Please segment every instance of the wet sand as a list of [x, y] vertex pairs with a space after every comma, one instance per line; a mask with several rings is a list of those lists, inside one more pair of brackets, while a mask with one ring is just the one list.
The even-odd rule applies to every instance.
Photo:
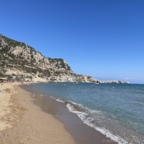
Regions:
[[56, 102], [58, 101], [54, 100], [47, 95], [43, 93], [43, 94], [39, 91], [30, 89], [28, 86], [21, 86], [26, 90], [32, 92], [31, 96], [32, 96], [34, 100], [33, 102], [37, 105], [45, 112], [51, 114], [57, 119], [64, 124], [64, 125], [66, 129], [72, 136], [77, 144], [115, 144], [117, 143], [108, 138], [104, 135], [97, 131], [95, 129], [88, 126], [81, 121], [76, 114], [69, 112], [64, 103]]

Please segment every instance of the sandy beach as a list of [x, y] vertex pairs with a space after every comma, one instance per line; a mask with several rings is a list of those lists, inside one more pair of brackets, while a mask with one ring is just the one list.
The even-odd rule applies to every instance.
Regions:
[[44, 112], [37, 106], [33, 103], [33, 99], [30, 97], [30, 93], [18, 87], [18, 84], [5, 83], [2, 85], [0, 85], [0, 90], [2, 90], [0, 93], [0, 143], [3, 144], [49, 144], [47, 143], [56, 144], [73, 144], [75, 143], [71, 135], [65, 129], [63, 124], [56, 119], [50, 114]]
[[0, 144], [58, 144], [117, 144], [105, 136], [84, 124], [76, 115], [68, 111], [64, 103], [59, 103], [52, 99], [46, 96], [42, 96], [41, 92], [36, 91], [35, 94], [29, 87], [29, 85], [22, 85], [19, 83], [5, 83], [0, 85], [0, 91], [1, 89], [0, 96]]

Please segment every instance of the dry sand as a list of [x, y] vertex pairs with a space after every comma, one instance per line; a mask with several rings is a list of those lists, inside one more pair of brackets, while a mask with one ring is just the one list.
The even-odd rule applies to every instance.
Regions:
[[[0, 84], [0, 92], [1, 90], [0, 95], [0, 131], [12, 126], [16, 121], [14, 121], [14, 119], [16, 120], [18, 113], [19, 112], [15, 109], [19, 106], [13, 103], [16, 101], [14, 100], [15, 98], [11, 96], [11, 95], [15, 93], [16, 94], [17, 92], [14, 87], [14, 85], [15, 85], [17, 84], [13, 84], [13, 85], [9, 83], [9, 84], [3, 83], [5, 84]], [[13, 110], [14, 111], [16, 111], [14, 115], [12, 115]]]
[[40, 107], [36, 106], [33, 102], [33, 100], [30, 96], [31, 94], [17, 86], [17, 84], [5, 83], [2, 86], [0, 83], [0, 90], [2, 90], [2, 92], [0, 92], [0, 144], [75, 144], [75, 143], [72, 137], [66, 130], [63, 124], [56, 119], [50, 114], [41, 111]]

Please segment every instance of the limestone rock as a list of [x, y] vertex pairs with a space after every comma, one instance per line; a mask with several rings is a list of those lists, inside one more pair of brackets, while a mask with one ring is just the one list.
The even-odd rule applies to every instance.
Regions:
[[57, 82], [98, 82], [90, 76], [86, 76], [75, 74], [71, 69], [64, 59], [58, 58], [48, 58], [44, 56], [39, 52], [38, 52], [33, 48], [24, 43], [13, 40], [6, 37], [2, 35], [0, 35], [0, 73], [1, 73], [6, 76], [9, 77], [9, 76], [16, 79], [23, 79], [29, 81], [34, 81], [38, 80], [40, 81], [45, 80]]

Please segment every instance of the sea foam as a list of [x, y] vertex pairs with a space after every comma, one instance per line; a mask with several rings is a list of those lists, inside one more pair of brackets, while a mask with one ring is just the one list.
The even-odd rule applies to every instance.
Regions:
[[[117, 136], [113, 134], [108, 130], [104, 128], [98, 127], [91, 123], [94, 119], [91, 117], [87, 117], [88, 115], [87, 113], [78, 111], [74, 108], [72, 104], [69, 104], [73, 102], [71, 102], [65, 105], [67, 106], [67, 107], [70, 112], [77, 114], [80, 119], [87, 125], [93, 128], [103, 134], [107, 136], [105, 137], [107, 137], [116, 142], [118, 142], [118, 144], [128, 144], [128, 142], [119, 136]], [[73, 103], [74, 105], [77, 103]], [[129, 144], [131, 144], [130, 142]]]

